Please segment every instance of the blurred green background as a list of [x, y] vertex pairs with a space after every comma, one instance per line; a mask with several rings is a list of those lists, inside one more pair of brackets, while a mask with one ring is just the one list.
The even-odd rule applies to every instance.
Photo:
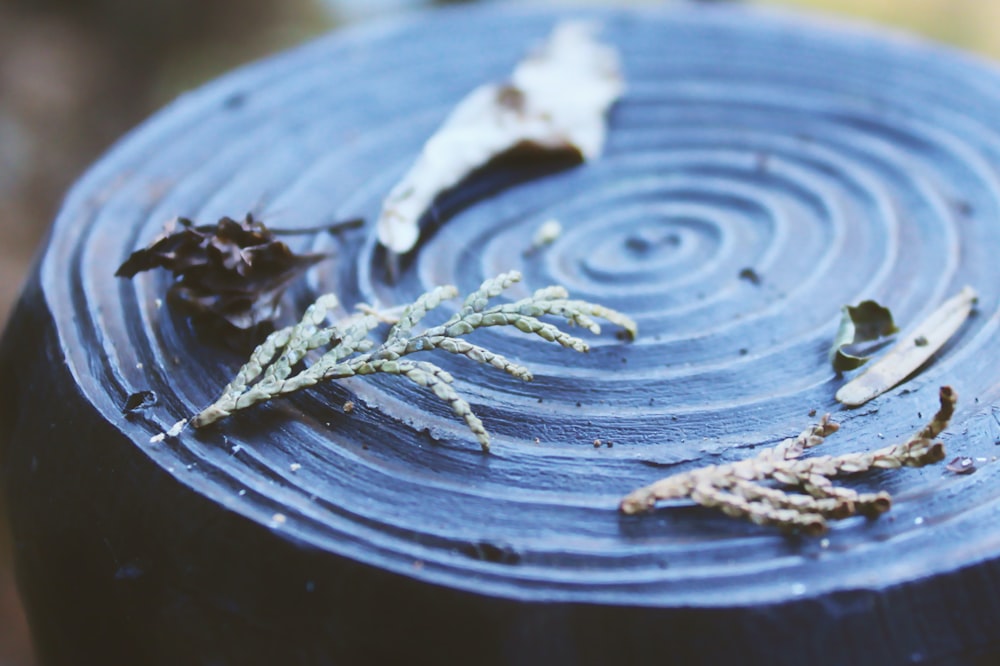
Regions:
[[[418, 10], [421, 5], [448, 3], [413, 0], [121, 0], [0, 0], [0, 235], [0, 324], [4, 322], [35, 250], [68, 186], [110, 143], [177, 94], [238, 65], [295, 44], [347, 22], [372, 20], [381, 14]], [[890, 25], [1000, 59], [1000, 41], [993, 35], [1000, 22], [1000, 0], [757, 0], [754, 4], [783, 6], [821, 11]], [[17, 599], [10, 567], [11, 548], [0, 497], [0, 666], [29, 666], [34, 663], [25, 622]], [[633, 0], [625, 4], [658, 4], [652, 0]]]

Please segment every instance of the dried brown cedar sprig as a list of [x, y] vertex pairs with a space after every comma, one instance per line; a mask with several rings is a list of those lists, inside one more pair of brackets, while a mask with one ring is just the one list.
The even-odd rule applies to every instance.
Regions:
[[[857, 514], [875, 517], [891, 507], [891, 498], [887, 492], [863, 493], [833, 485], [833, 478], [878, 468], [889, 469], [907, 466], [918, 467], [937, 462], [945, 457], [944, 445], [934, 440], [951, 420], [957, 396], [949, 386], [940, 388], [940, 408], [929, 423], [905, 442], [868, 452], [857, 452], [837, 456], [799, 457], [808, 449], [816, 446], [839, 428], [827, 415], [817, 424], [750, 459], [722, 465], [715, 465], [668, 477], [631, 493], [621, 501], [620, 510], [628, 515], [651, 510], [659, 500], [690, 498], [699, 504], [718, 509], [730, 516], [744, 518], [761, 525], [772, 525], [813, 535], [822, 534], [827, 528], [827, 519], [840, 519]], [[795, 488], [801, 492], [764, 484], [769, 481]]]
[[[453, 376], [431, 362], [409, 360], [411, 354], [439, 349], [504, 371], [525, 381], [533, 379], [530, 370], [496, 353], [467, 341], [463, 337], [483, 327], [509, 326], [582, 353], [588, 351], [588, 344], [540, 318], [549, 314], [598, 334], [601, 329], [593, 318], [600, 318], [622, 327], [633, 338], [637, 327], [630, 318], [602, 306], [570, 298], [563, 287], [544, 287], [525, 300], [491, 305], [491, 301], [522, 277], [516, 270], [486, 281], [467, 297], [462, 307], [444, 323], [417, 331], [416, 327], [428, 313], [444, 300], [458, 296], [455, 286], [437, 287], [401, 310], [383, 341], [377, 347], [368, 335], [379, 326], [379, 318], [367, 311], [348, 318], [338, 325], [324, 325], [327, 313], [338, 305], [334, 295], [321, 296], [296, 325], [274, 332], [262, 343], [217, 400], [191, 420], [193, 427], [202, 427], [252, 405], [314, 385], [322, 381], [378, 373], [397, 375], [429, 390], [449, 404], [455, 414], [464, 420], [485, 451], [489, 450], [490, 438], [482, 423], [452, 386]], [[292, 370], [314, 350], [328, 348], [306, 368], [293, 375]]]

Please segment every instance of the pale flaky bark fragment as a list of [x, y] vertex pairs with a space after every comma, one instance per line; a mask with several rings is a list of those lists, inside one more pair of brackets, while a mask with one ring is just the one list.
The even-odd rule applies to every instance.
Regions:
[[977, 293], [970, 287], [966, 286], [955, 296], [945, 302], [925, 320], [888, 350], [884, 356], [872, 364], [860, 375], [840, 388], [835, 395], [836, 399], [847, 406], [853, 407], [861, 405], [891, 389], [916, 371], [936, 353], [958, 330], [970, 315], [977, 300]]
[[386, 198], [377, 226], [379, 241], [393, 254], [403, 254], [415, 247], [419, 234], [418, 221], [440, 193], [456, 185], [473, 171], [497, 156], [520, 147], [532, 147], [556, 151], [576, 151], [584, 161], [596, 158], [602, 152], [606, 133], [606, 112], [624, 91], [624, 84], [616, 50], [593, 39], [594, 26], [584, 22], [567, 22], [557, 26], [548, 41], [538, 50], [519, 64], [508, 82], [480, 86], [464, 98], [426, 144], [416, 162]]

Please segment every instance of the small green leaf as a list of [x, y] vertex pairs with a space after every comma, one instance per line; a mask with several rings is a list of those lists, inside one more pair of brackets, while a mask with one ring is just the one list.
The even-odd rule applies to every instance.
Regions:
[[892, 341], [892, 337], [898, 330], [894, 323], [892, 315], [889, 309], [872, 300], [866, 300], [855, 306], [844, 306], [840, 325], [829, 354], [830, 360], [835, 370], [840, 372], [857, 368], [867, 362], [871, 356]]

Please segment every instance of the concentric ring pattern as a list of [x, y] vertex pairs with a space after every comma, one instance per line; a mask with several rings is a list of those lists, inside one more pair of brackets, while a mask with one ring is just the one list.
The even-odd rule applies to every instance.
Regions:
[[[354, 234], [292, 241], [334, 255], [285, 298], [289, 320], [320, 292], [335, 291], [345, 305], [404, 303], [437, 284], [454, 283], [464, 292], [499, 272], [518, 268], [525, 276], [511, 298], [551, 283], [634, 316], [641, 330], [636, 342], [624, 342], [606, 329], [582, 356], [503, 329], [477, 332], [478, 342], [532, 367], [536, 380], [526, 384], [459, 358], [438, 358], [495, 438], [487, 456], [444, 404], [393, 377], [346, 381], [238, 414], [217, 428], [152, 445], [149, 437], [212, 401], [242, 359], [199, 338], [182, 315], [161, 304], [168, 277], [148, 274], [127, 282], [113, 277], [114, 267], [177, 214], [205, 223], [255, 210], [273, 227], [309, 226], [351, 216], [377, 217], [381, 199], [454, 104], [475, 85], [503, 77], [564, 15], [550, 10], [448, 11], [343, 33], [236, 73], [182, 99], [124, 140], [72, 193], [57, 223], [48, 257], [73, 256], [70, 266], [47, 259], [42, 275], [72, 368], [96, 406], [164, 469], [227, 507], [322, 549], [425, 580], [502, 596], [674, 606], [737, 604], [905, 582], [923, 575], [933, 541], [935, 560], [956, 568], [1000, 554], [1000, 534], [990, 528], [1000, 507], [994, 452], [1000, 427], [996, 371], [1000, 285], [1000, 133], [1000, 75], [989, 67], [942, 50], [890, 37], [747, 10], [586, 11], [621, 53], [629, 89], [611, 115], [608, 145], [601, 160], [526, 180], [512, 169], [485, 173], [438, 203], [416, 253], [406, 259], [400, 279], [390, 284], [370, 226]], [[811, 410], [832, 412], [843, 429], [824, 446], [832, 453], [871, 448], [908, 435], [934, 408], [939, 384], [952, 383], [961, 397], [956, 423], [944, 439], [952, 454], [980, 458], [978, 473], [959, 477], [936, 467], [855, 479], [856, 488], [885, 487], [897, 498], [890, 516], [839, 522], [824, 541], [792, 539], [693, 507], [667, 507], [643, 517], [622, 517], [615, 509], [622, 494], [675, 471], [746, 456], [808, 426]], [[914, 323], [967, 283], [980, 291], [978, 313], [930, 365], [901, 388], [856, 411], [841, 410], [832, 397], [842, 382], [825, 359], [843, 305], [873, 297], [890, 306], [902, 326]], [[145, 388], [161, 397], [149, 421], [124, 422], [116, 401]], [[559, 219], [564, 233], [545, 249], [527, 251], [539, 225]], [[95, 344], [106, 356], [94, 359], [81, 351]], [[894, 563], [874, 573], [871, 561]]]

